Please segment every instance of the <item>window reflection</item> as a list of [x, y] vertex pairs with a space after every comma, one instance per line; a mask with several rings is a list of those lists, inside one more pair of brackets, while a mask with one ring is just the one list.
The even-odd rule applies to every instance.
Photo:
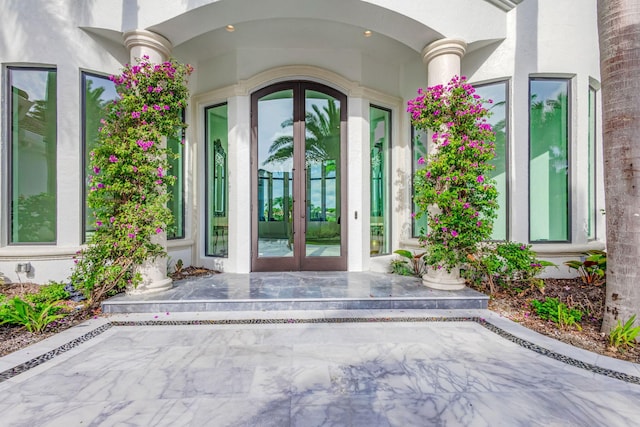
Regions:
[[11, 129], [10, 160], [10, 243], [56, 243], [56, 153], [57, 147], [56, 134], [57, 130], [56, 121], [57, 112], [56, 101], [56, 70], [18, 68], [8, 67], [8, 75], [10, 86]]
[[370, 252], [372, 256], [391, 253], [390, 230], [390, 202], [389, 197], [391, 184], [389, 171], [390, 167], [391, 127], [391, 111], [380, 107], [370, 106], [370, 210]]
[[530, 241], [536, 242], [545, 241], [569, 241], [569, 170], [568, 143], [569, 79], [530, 79], [530, 156], [529, 171], [530, 175], [529, 198]]
[[205, 108], [206, 126], [205, 166], [206, 174], [206, 226], [205, 256], [228, 257], [228, 210], [227, 206], [228, 194], [228, 184], [227, 180], [228, 170], [227, 156], [228, 150], [228, 125], [227, 104]]

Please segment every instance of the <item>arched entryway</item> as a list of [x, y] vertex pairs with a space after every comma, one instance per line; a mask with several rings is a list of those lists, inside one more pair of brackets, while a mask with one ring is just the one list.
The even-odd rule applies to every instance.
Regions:
[[252, 146], [252, 271], [341, 270], [347, 269], [347, 222], [343, 220], [347, 211], [346, 176], [346, 127], [347, 115], [346, 96], [333, 88], [313, 82], [291, 81], [272, 85], [253, 93], [251, 98]]

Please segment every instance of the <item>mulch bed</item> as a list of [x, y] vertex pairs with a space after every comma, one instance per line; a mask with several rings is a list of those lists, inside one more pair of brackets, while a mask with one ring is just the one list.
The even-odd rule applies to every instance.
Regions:
[[[524, 292], [499, 292], [489, 301], [489, 309], [502, 315], [528, 328], [566, 343], [600, 354], [624, 360], [640, 363], [640, 346], [622, 352], [609, 347], [607, 337], [601, 330], [604, 309], [605, 293], [605, 286], [585, 285], [577, 278], [575, 279], [544, 279], [544, 289], [525, 287]], [[559, 329], [554, 323], [538, 318], [530, 305], [530, 301], [534, 299], [544, 301], [545, 297], [557, 298], [569, 306], [579, 309], [585, 313], [581, 322], [581, 332], [575, 328]]]
[[197, 267], [189, 266], [173, 272], [169, 276], [175, 281], [184, 279], [197, 277], [208, 276], [221, 273], [220, 271], [208, 269], [204, 267]]
[[[0, 326], [0, 357], [45, 339], [61, 331], [76, 325], [97, 314], [88, 309], [81, 303], [75, 303], [70, 301], [65, 305], [70, 312], [66, 317], [53, 322], [46, 327], [41, 334], [31, 333], [21, 326], [5, 324]], [[0, 286], [0, 293], [7, 296], [7, 300], [17, 296], [21, 297], [28, 293], [37, 293], [40, 287], [38, 284], [26, 283], [13, 283]]]

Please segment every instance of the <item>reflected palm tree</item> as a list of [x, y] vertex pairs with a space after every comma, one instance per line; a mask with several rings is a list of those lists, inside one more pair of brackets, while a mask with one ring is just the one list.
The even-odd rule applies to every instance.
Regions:
[[[315, 103], [306, 106], [308, 110], [305, 115], [305, 158], [306, 200], [307, 220], [311, 221], [339, 223], [341, 190], [340, 185], [341, 122], [340, 105], [336, 100], [324, 98], [321, 103]], [[269, 149], [269, 155], [263, 164], [279, 164], [293, 159], [295, 143], [293, 133], [289, 135], [283, 135], [274, 140]], [[333, 188], [335, 192], [335, 203], [327, 202], [328, 188]], [[288, 128], [294, 126], [294, 121], [292, 117], [280, 123], [282, 128]], [[291, 214], [292, 203], [284, 203], [287, 211], [286, 217]], [[312, 191], [312, 183], [320, 183], [320, 188], [315, 184]], [[312, 236], [313, 232], [309, 230], [306, 237]], [[333, 231], [339, 236], [339, 228]], [[321, 205], [315, 207], [313, 200]]]
[[543, 154], [549, 153], [553, 159], [557, 159], [555, 167], [556, 172], [565, 175], [567, 174], [566, 160], [567, 155], [566, 138], [567, 110], [568, 101], [566, 93], [559, 93], [556, 99], [547, 99], [544, 101], [536, 101], [537, 95], [532, 95], [530, 112], [531, 130], [531, 137], [534, 142], [531, 147], [531, 159]]
[[[506, 162], [506, 117], [492, 125], [492, 129], [495, 134], [495, 156], [490, 162], [495, 168], [490, 175], [493, 178], [505, 172]], [[501, 101], [493, 104], [489, 109], [490, 113], [494, 109], [505, 108], [506, 104], [506, 101]]]
[[[334, 99], [328, 99], [327, 105], [321, 107], [315, 104], [311, 106], [312, 111], [307, 112], [305, 118], [306, 137], [305, 146], [305, 158], [307, 163], [316, 163], [328, 160], [338, 160], [340, 152], [340, 110]], [[294, 140], [293, 135], [284, 135], [279, 137], [274, 141], [269, 149], [269, 156], [263, 164], [274, 164], [283, 162], [293, 158]], [[293, 127], [293, 118], [281, 122], [281, 128]]]

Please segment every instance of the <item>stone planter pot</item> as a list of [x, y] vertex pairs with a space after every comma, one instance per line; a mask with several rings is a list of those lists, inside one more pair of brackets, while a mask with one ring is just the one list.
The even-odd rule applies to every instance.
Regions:
[[461, 278], [459, 268], [455, 267], [449, 273], [445, 268], [437, 269], [429, 268], [427, 273], [423, 277], [423, 284], [428, 287], [441, 290], [460, 290], [465, 288], [465, 280]]

